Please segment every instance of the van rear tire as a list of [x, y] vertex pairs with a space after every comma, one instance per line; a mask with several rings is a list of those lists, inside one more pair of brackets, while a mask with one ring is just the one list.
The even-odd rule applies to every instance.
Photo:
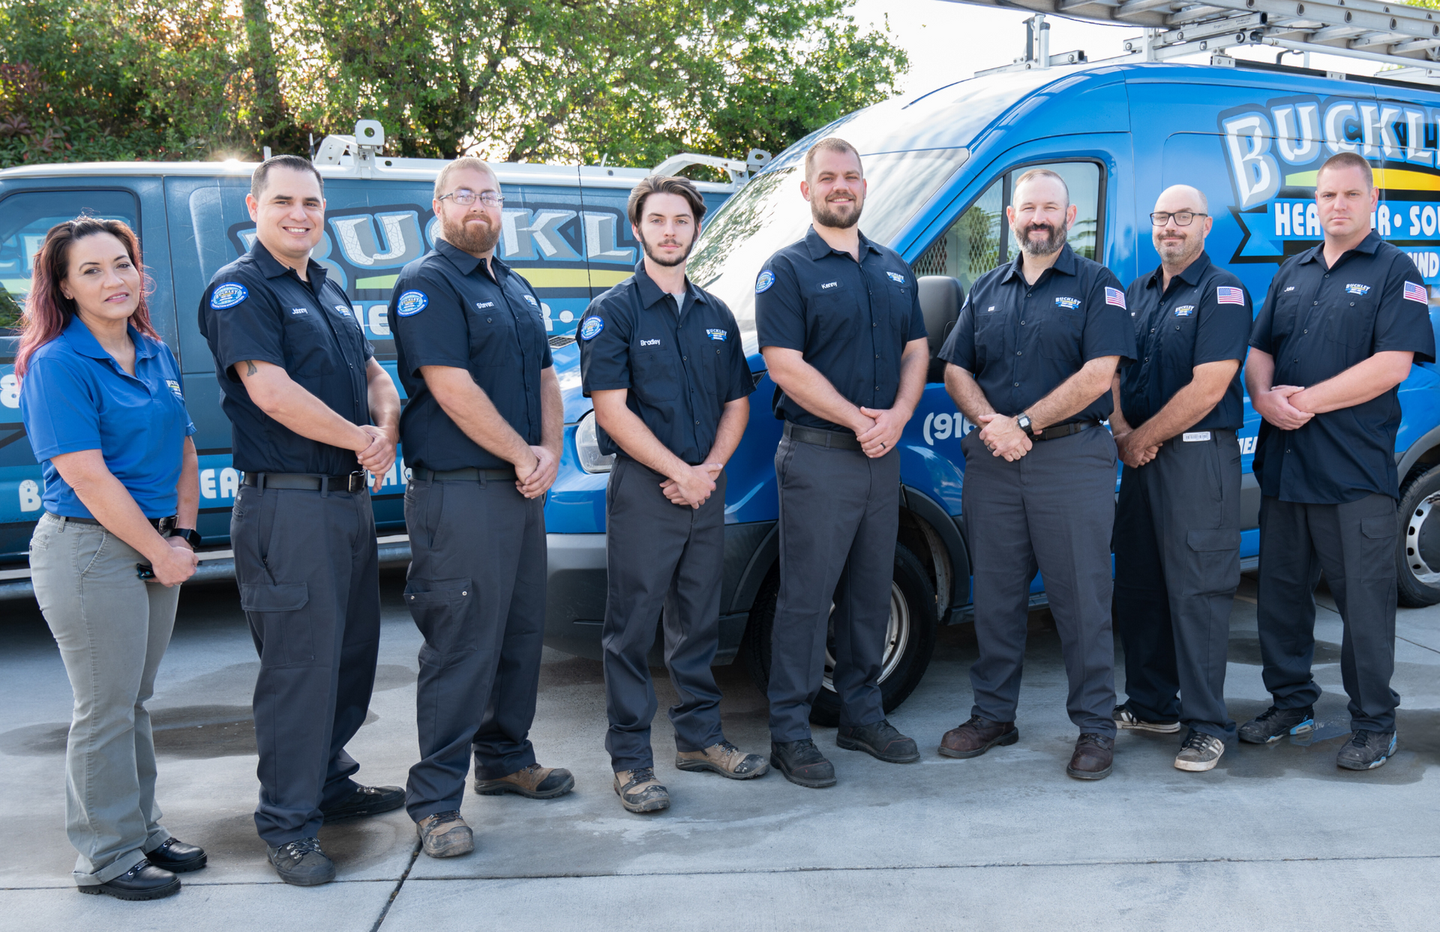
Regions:
[[1413, 472], [1401, 488], [1398, 512], [1399, 534], [1397, 545], [1397, 600], [1401, 607], [1417, 608], [1440, 603], [1440, 465], [1425, 472]]

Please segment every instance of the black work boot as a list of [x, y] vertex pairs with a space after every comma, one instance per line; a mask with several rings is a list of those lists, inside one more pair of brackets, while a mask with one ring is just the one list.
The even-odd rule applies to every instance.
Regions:
[[903, 735], [885, 719], [877, 723], [860, 726], [842, 726], [837, 733], [837, 746], [843, 749], [864, 751], [879, 760], [894, 763], [912, 763], [921, 760], [916, 741]]
[[824, 757], [811, 738], [787, 742], [772, 742], [770, 762], [787, 780], [798, 785], [811, 788], [823, 788], [835, 785], [836, 779], [833, 764]]

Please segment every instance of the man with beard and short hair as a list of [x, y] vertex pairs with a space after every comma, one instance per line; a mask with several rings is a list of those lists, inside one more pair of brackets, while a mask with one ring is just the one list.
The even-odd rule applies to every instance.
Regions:
[[1113, 525], [1116, 447], [1103, 423], [1112, 411], [1110, 387], [1118, 364], [1135, 358], [1135, 336], [1118, 279], [1100, 264], [1075, 255], [1066, 239], [1077, 212], [1058, 173], [1035, 168], [1017, 178], [1007, 215], [1020, 251], [1014, 260], [983, 275], [975, 283], [942, 350], [948, 392], [966, 418], [981, 426], [961, 439], [966, 466], [962, 500], [973, 555], [975, 626], [979, 655], [970, 672], [974, 696], [971, 719], [942, 736], [941, 755], [968, 759], [1019, 740], [1015, 724], [1027, 627], [1030, 582], [1040, 569], [1060, 639], [1069, 685], [1067, 709], [1080, 734], [1066, 772], [1077, 779], [1098, 780], [1111, 773], [1115, 735], [1110, 540]]
[[1116, 510], [1114, 619], [1124, 648], [1127, 701], [1114, 710], [1114, 720], [1121, 729], [1166, 734], [1188, 730], [1173, 766], [1191, 772], [1211, 771], [1235, 736], [1235, 723], [1228, 717], [1224, 697], [1231, 604], [1240, 578], [1240, 452], [1235, 433], [1243, 424], [1243, 402], [1239, 374], [1251, 326], [1250, 298], [1236, 276], [1210, 262], [1204, 243], [1212, 223], [1204, 193], [1185, 184], [1162, 191], [1152, 212], [1152, 239], [1162, 265], [1129, 285], [1126, 298], [1136, 333], [1138, 361], [1114, 378], [1111, 426], [1124, 468]]
[[592, 398], [601, 453], [618, 454], [608, 480], [606, 503], [607, 595], [602, 644], [609, 727], [605, 743], [611, 757], [615, 790], [624, 809], [641, 814], [669, 808], [668, 790], [654, 775], [650, 730], [658, 704], [647, 660], [663, 615], [664, 659], [679, 700], [668, 710], [675, 732], [677, 769], [713, 772], [732, 779], [755, 779], [769, 770], [763, 757], [744, 753], [724, 738], [712, 664], [717, 650], [724, 551], [725, 464], [745, 432], [753, 383], [737, 323], [725, 303], [689, 282], [684, 271], [707, 207], [695, 186], [684, 178], [649, 176], [633, 189], [627, 205], [633, 233], [645, 253], [633, 276], [594, 299], [579, 324], [583, 393]]
[[808, 788], [835, 785], [835, 769], [814, 744], [808, 718], [824, 678], [828, 628], [834, 627], [834, 687], [841, 705], [837, 745], [898, 764], [919, 761], [918, 747], [886, 720], [879, 681], [888, 623], [899, 515], [900, 459], [896, 445], [923, 391], [929, 353], [914, 275], [899, 254], [866, 238], [857, 228], [867, 191], [860, 155], [848, 142], [832, 137], [817, 141], [807, 153], [801, 194], [810, 202], [813, 224], [803, 239], [776, 252], [763, 266], [756, 283], [757, 337], [770, 374], [778, 387], [774, 415], [786, 422], [775, 460], [779, 494], [779, 591], [774, 618], [768, 690], [773, 765], [792, 782]]
[[405, 495], [405, 515], [413, 552], [404, 598], [424, 638], [416, 693], [420, 759], [409, 771], [406, 804], [428, 856], [452, 857], [473, 851], [473, 834], [459, 813], [472, 749], [477, 793], [547, 799], [569, 793], [575, 782], [567, 770], [541, 767], [527, 736], [535, 713], [544, 624], [547, 560], [543, 500], [557, 474], [564, 414], [538, 298], [529, 283], [493, 255], [500, 233], [503, 198], [493, 170], [478, 158], [461, 158], [447, 165], [435, 180], [433, 208], [440, 225], [434, 249], [401, 270], [388, 311], [400, 376], [409, 398], [401, 419], [402, 448], [412, 475]]

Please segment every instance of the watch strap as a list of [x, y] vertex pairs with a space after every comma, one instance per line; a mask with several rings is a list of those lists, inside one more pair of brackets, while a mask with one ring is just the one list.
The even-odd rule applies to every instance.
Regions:
[[174, 527], [170, 531], [168, 537], [180, 537], [184, 539], [193, 547], [199, 547], [201, 543], [202, 539], [195, 529]]

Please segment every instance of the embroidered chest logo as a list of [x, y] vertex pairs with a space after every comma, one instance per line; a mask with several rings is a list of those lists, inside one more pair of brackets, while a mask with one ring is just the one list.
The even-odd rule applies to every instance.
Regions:
[[723, 342], [727, 339], [728, 332], [722, 329], [717, 329], [711, 328], [706, 330], [707, 334], [712, 341]]
[[353, 320], [358, 324], [358, 320], [353, 315], [350, 309], [344, 305], [336, 304], [334, 307], [338, 314], [348, 319]]
[[178, 381], [168, 379], [164, 382], [171, 392], [178, 398], [183, 401], [184, 397], [179, 384]]
[[1353, 295], [1362, 296], [1368, 293], [1371, 289], [1371, 285], [1356, 283], [1350, 283], [1345, 286], [1346, 292]]
[[1192, 316], [1195, 310], [1195, 306], [1191, 305], [1177, 306], [1173, 312], [1175, 317], [1188, 317]]
[[886, 274], [891, 280], [899, 284], [903, 285], [907, 282], [904, 275], [891, 271], [890, 271]]
[[1079, 308], [1082, 303], [1081, 299], [1074, 297], [1065, 296], [1055, 297], [1054, 302], [1056, 306], [1071, 310]]
[[524, 296], [525, 299], [532, 307], [539, 308], [539, 304], [535, 297], [527, 293]]
[[659, 346], [661, 342], [659, 339], [642, 339], [638, 342], [640, 346]]

